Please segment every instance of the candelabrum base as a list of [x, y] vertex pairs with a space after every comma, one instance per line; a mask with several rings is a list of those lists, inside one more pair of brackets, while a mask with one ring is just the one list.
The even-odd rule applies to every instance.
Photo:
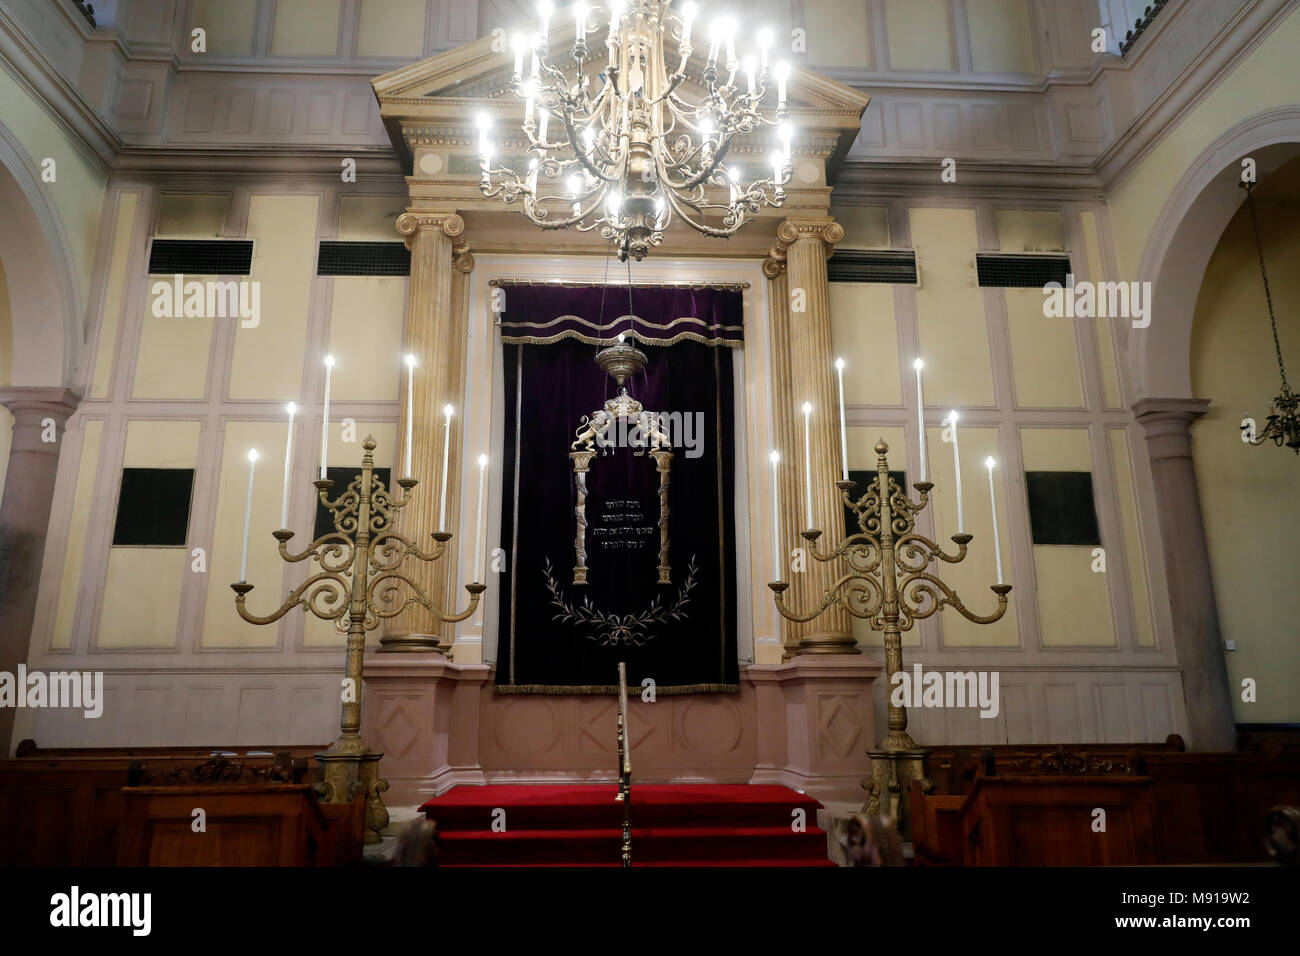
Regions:
[[823, 634], [809, 636], [801, 638], [796, 648], [796, 654], [836, 654], [841, 655], [860, 654], [861, 650], [852, 634]]
[[867, 751], [872, 761], [872, 776], [862, 783], [869, 797], [863, 807], [863, 813], [880, 815], [890, 818], [903, 839], [910, 839], [911, 829], [908, 793], [913, 780], [920, 781], [923, 791], [929, 794], [933, 789], [933, 783], [927, 776], [926, 761], [929, 751], [912, 745], [914, 749], [890, 749], [888, 740], [884, 749]]
[[324, 766], [323, 779], [317, 786], [319, 797], [323, 803], [350, 803], [357, 793], [365, 794], [365, 844], [375, 844], [381, 842], [381, 832], [388, 827], [389, 814], [380, 795], [389, 788], [389, 783], [379, 777], [379, 764], [383, 754], [371, 751], [361, 738], [344, 736], [339, 738], [326, 752], [316, 754], [314, 758]]

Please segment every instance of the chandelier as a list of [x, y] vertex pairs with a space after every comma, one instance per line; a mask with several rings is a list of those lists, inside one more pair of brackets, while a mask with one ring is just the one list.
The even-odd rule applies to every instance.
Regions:
[[[726, 238], [734, 234], [764, 206], [781, 206], [790, 174], [792, 128], [786, 120], [789, 64], [768, 62], [775, 34], [768, 28], [757, 33], [757, 54], [736, 55], [736, 19], [723, 15], [709, 24], [707, 61], [699, 75], [688, 74], [697, 9], [693, 1], [671, 10], [671, 0], [611, 0], [606, 4], [573, 4], [573, 46], [553, 53], [549, 40], [552, 3], [540, 0], [538, 33], [513, 37], [514, 65], [511, 88], [523, 101], [522, 131], [528, 154], [526, 162], [494, 161], [490, 118], [478, 116], [482, 194], [511, 204], [520, 201], [524, 215], [540, 228], [594, 230], [617, 245], [620, 260], [644, 258], [676, 216], [703, 235]], [[764, 178], [751, 178], [729, 155], [755, 149], [757, 130], [777, 127], [776, 147], [760, 165]], [[689, 76], [703, 92], [689, 97], [683, 85]], [[604, 30], [604, 57], [597, 56]]]
[[[1291, 390], [1286, 377], [1269, 284], [1264, 261], [1262, 245], [1252, 193], [1253, 183], [1243, 181], [1242, 186], [1247, 191], [1247, 200], [1272, 332], [1281, 381], [1280, 393], [1271, 401], [1266, 427], [1254, 439], [1248, 434], [1242, 437], [1251, 444], [1259, 445], [1270, 439], [1279, 447], [1284, 444], [1300, 455], [1300, 417], [1297, 413], [1300, 397]], [[1248, 423], [1243, 425], [1243, 431], [1251, 427]]]

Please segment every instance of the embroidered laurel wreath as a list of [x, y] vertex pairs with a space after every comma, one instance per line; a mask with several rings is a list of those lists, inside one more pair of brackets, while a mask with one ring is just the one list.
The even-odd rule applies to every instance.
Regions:
[[550, 560], [546, 560], [543, 570], [552, 599], [551, 604], [559, 610], [553, 617], [554, 621], [573, 624], [588, 631], [585, 637], [603, 645], [620, 645], [641, 646], [656, 636], [652, 629], [655, 625], [684, 621], [687, 616], [685, 609], [690, 601], [690, 593], [696, 585], [697, 565], [693, 555], [687, 567], [687, 574], [671, 605], [664, 606], [659, 595], [655, 596], [647, 608], [637, 614], [613, 614], [602, 611], [593, 605], [589, 596], [584, 596], [577, 607], [566, 601], [553, 575]]

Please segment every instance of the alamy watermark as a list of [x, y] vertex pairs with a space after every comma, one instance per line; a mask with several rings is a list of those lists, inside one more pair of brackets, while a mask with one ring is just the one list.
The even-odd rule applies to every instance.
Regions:
[[162, 318], [240, 318], [241, 328], [256, 328], [260, 322], [260, 282], [256, 280], [186, 280], [183, 274], [175, 274], [171, 282], [160, 280], [153, 283], [149, 289], [154, 297], [151, 307], [152, 315]]
[[626, 448], [636, 449], [635, 455], [639, 456], [659, 447], [684, 448], [686, 458], [694, 459], [703, 456], [704, 412], [643, 412], [634, 418], [630, 416], [613, 416], [602, 410], [595, 413], [590, 419], [583, 417], [582, 424], [590, 428], [592, 441], [601, 449]]
[[920, 663], [914, 664], [912, 673], [901, 670], [891, 676], [891, 704], [898, 707], [949, 708], [980, 707], [980, 718], [996, 718], [1000, 710], [999, 673], [995, 671], [942, 672], [938, 671], [923, 672]]
[[95, 719], [103, 716], [103, 672], [75, 671], [28, 671], [25, 665], [19, 663], [16, 674], [0, 670], [0, 707], [25, 708], [59, 708], [82, 709], [84, 719]]
[[1131, 318], [1133, 328], [1145, 328], [1150, 325], [1151, 282], [1075, 282], [1074, 273], [1067, 273], [1065, 286], [1057, 282], [1049, 282], [1043, 288], [1044, 297], [1043, 315], [1050, 318]]

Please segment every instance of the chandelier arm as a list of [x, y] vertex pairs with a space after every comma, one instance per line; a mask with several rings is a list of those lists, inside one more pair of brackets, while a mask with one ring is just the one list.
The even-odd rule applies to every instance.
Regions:
[[[998, 598], [998, 607], [994, 612], [986, 616], [976, 614], [968, 609], [954, 590], [937, 577], [927, 572], [917, 572], [905, 576], [899, 581], [898, 592], [901, 605], [905, 594], [915, 600], [918, 593], [928, 593], [936, 598], [934, 606], [924, 610], [911, 605], [907, 608], [913, 618], [918, 620], [932, 615], [945, 604], [952, 607], [969, 621], [979, 624], [991, 624], [1001, 619], [1005, 613], [1008, 603], [1007, 593], [1012, 589], [1007, 585], [990, 586]], [[936, 588], [944, 596], [940, 600], [935, 593]]]

